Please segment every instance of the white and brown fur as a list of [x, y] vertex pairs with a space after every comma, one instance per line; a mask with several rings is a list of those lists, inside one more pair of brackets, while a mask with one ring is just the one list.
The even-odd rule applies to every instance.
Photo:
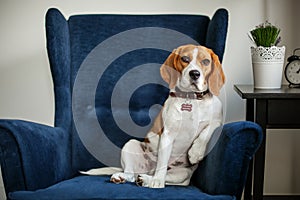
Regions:
[[[204, 158], [207, 144], [211, 137], [214, 130], [222, 124], [222, 105], [217, 96], [225, 81], [225, 77], [218, 57], [213, 51], [203, 46], [185, 45], [177, 48], [171, 53], [160, 69], [162, 79], [169, 84], [170, 91], [170, 95], [165, 102], [163, 107], [155, 120], [152, 128], [148, 133], [144, 141], [131, 140], [126, 143], [122, 149], [121, 158], [122, 171], [112, 174], [111, 181], [115, 183], [134, 182], [141, 186], [153, 188], [162, 188], [166, 185], [181, 185], [185, 186], [189, 184], [191, 177], [199, 162]], [[93, 175], [106, 174], [102, 168], [83, 173]], [[194, 98], [184, 97], [185, 94], [200, 95], [200, 97]], [[183, 104], [190, 105], [189, 109], [181, 109]]]

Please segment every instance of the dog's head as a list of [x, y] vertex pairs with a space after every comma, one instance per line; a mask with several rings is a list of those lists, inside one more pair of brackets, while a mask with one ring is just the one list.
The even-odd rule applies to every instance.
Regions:
[[224, 85], [225, 79], [221, 64], [218, 57], [212, 50], [202, 46], [188, 45], [178, 47], [172, 52], [162, 66], [160, 70], [162, 78], [169, 84], [169, 88], [173, 89], [177, 86], [181, 91], [190, 92], [203, 92], [208, 89], [213, 95], [218, 95], [221, 88]]

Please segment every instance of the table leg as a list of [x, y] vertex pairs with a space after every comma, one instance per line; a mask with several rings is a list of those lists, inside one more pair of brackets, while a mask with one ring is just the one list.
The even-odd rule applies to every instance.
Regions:
[[[251, 200], [252, 198], [252, 186], [253, 168], [253, 158], [250, 162], [248, 171], [247, 178], [245, 186], [244, 195], [244, 200]], [[254, 99], [247, 99], [246, 104], [246, 120], [249, 121], [254, 121]]]
[[252, 159], [249, 164], [249, 167], [246, 181], [244, 193], [244, 200], [252, 200], [252, 186], [253, 170], [253, 159]]
[[263, 199], [264, 185], [264, 180], [265, 162], [265, 158], [266, 138], [266, 133], [267, 113], [267, 100], [263, 99], [257, 99], [256, 102], [256, 117], [255, 121], [260, 125], [263, 131], [263, 140], [261, 145], [255, 155], [254, 162], [254, 183], [253, 194], [254, 200], [261, 200]]

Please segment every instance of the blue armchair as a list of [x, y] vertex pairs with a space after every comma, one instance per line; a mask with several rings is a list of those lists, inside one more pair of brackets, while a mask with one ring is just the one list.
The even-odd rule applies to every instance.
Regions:
[[79, 170], [84, 170], [106, 166], [120, 166], [120, 149], [131, 138], [141, 139], [147, 132], [155, 115], [159, 112], [160, 106], [168, 95], [168, 91], [159, 74], [159, 68], [172, 50], [178, 46], [189, 43], [204, 45], [214, 50], [222, 62], [225, 45], [228, 21], [228, 12], [224, 9], [218, 9], [212, 18], [201, 15], [76, 15], [66, 20], [58, 9], [48, 9], [46, 17], [47, 48], [54, 86], [55, 98], [55, 123], [53, 127], [22, 120], [0, 120], [0, 157], [3, 179], [7, 198], [13, 200], [32, 200], [53, 199], [57, 200], [92, 199], [216, 199], [224, 200], [240, 199], [245, 183], [249, 163], [262, 140], [262, 132], [258, 125], [246, 121], [228, 123], [216, 130], [213, 138], [218, 138], [210, 143], [209, 153], [199, 165], [192, 178], [191, 185], [186, 187], [176, 186], [167, 186], [162, 189], [143, 188], [131, 183], [117, 185], [109, 182], [109, 176], [85, 176], [78, 174]]

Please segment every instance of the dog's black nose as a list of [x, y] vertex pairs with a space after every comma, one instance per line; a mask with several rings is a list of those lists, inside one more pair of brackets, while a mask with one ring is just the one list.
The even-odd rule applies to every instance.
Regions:
[[191, 70], [189, 73], [190, 76], [192, 80], [197, 80], [200, 76], [200, 72], [197, 70]]

